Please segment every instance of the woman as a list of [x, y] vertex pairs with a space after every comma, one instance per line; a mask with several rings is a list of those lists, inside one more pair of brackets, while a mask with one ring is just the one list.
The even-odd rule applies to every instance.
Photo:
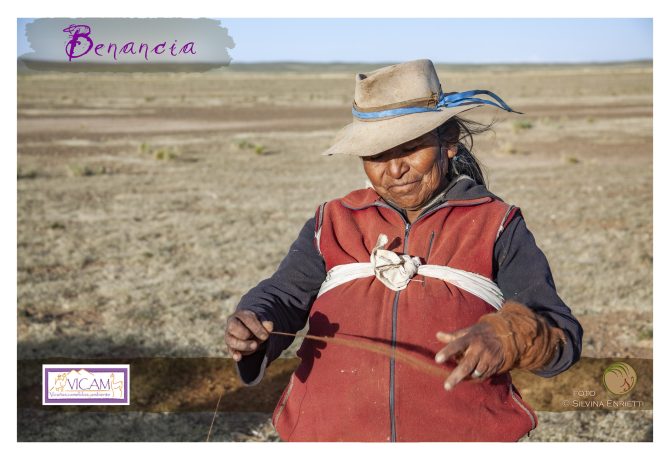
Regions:
[[[339, 133], [335, 144], [323, 154], [345, 153], [360, 156], [371, 186], [323, 204], [306, 224], [274, 275], [247, 293], [228, 320], [225, 339], [244, 384], [258, 384], [266, 368], [294, 339], [271, 332], [295, 333], [309, 321], [309, 335], [334, 338], [329, 341], [305, 339], [298, 353], [302, 360], [277, 404], [272, 420], [282, 440], [301, 441], [516, 441], [536, 427], [537, 416], [511, 383], [510, 369], [527, 369], [547, 378], [565, 370], [580, 359], [582, 328], [556, 293], [547, 260], [535, 243], [519, 210], [487, 191], [479, 164], [462, 143], [473, 132], [458, 114], [482, 104], [512, 111], [497, 95], [484, 91], [444, 94], [431, 60], [416, 60], [357, 75], [353, 109], [354, 121]], [[390, 348], [389, 354], [334, 343], [336, 339], [372, 342]], [[418, 370], [416, 361], [452, 369], [442, 382], [428, 371]]]

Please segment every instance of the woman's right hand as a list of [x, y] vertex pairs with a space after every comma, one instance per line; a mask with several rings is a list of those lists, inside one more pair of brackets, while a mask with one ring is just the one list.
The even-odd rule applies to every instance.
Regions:
[[227, 320], [224, 339], [228, 350], [236, 362], [240, 361], [243, 356], [253, 354], [263, 342], [267, 340], [273, 328], [273, 323], [270, 321], [260, 321], [254, 312], [247, 310], [239, 310], [229, 316]]

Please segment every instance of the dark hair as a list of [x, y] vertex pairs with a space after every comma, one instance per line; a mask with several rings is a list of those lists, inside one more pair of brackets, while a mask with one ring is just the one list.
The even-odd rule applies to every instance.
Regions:
[[457, 142], [458, 146], [457, 156], [449, 161], [447, 176], [448, 180], [450, 181], [459, 175], [465, 175], [470, 177], [477, 183], [486, 186], [486, 178], [484, 173], [485, 169], [471, 151], [474, 145], [473, 136], [492, 130], [493, 122], [486, 124], [458, 117], [452, 117], [443, 124], [436, 128], [438, 138], [443, 145], [451, 145]]

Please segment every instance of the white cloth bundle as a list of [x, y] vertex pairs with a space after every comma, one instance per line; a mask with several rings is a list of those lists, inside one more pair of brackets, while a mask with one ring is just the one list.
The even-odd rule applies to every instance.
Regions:
[[358, 278], [374, 276], [390, 289], [394, 291], [400, 291], [406, 288], [412, 278], [417, 274], [442, 280], [474, 295], [488, 303], [497, 310], [502, 306], [504, 300], [501, 290], [492, 280], [478, 274], [446, 266], [422, 264], [419, 258], [383, 249], [389, 238], [384, 234], [380, 234], [370, 257], [370, 262], [339, 265], [332, 268], [327, 274], [326, 278], [321, 287], [317, 297], [338, 286]]

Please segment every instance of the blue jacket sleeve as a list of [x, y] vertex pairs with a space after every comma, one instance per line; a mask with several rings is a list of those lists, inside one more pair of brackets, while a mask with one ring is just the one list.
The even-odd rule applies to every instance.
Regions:
[[566, 370], [578, 361], [581, 353], [583, 329], [568, 307], [558, 296], [548, 262], [544, 254], [538, 247], [532, 234], [528, 229], [521, 214], [517, 212], [497, 240], [494, 250], [494, 277], [506, 300], [514, 300], [527, 306], [547, 320], [551, 325], [563, 329], [568, 343], [559, 348], [551, 362], [540, 370], [532, 371], [543, 377], [552, 377]]
[[[310, 309], [326, 276], [324, 260], [314, 246], [315, 218], [307, 221], [274, 274], [260, 283], [243, 296], [237, 307], [238, 310], [249, 310], [255, 313], [261, 321], [273, 321], [275, 331], [295, 333], [306, 325]], [[239, 377], [245, 385], [255, 385], [260, 382], [268, 365], [281, 355], [282, 351], [289, 347], [295, 338], [271, 334], [269, 339], [261, 345], [255, 353], [243, 357], [236, 365]]]

